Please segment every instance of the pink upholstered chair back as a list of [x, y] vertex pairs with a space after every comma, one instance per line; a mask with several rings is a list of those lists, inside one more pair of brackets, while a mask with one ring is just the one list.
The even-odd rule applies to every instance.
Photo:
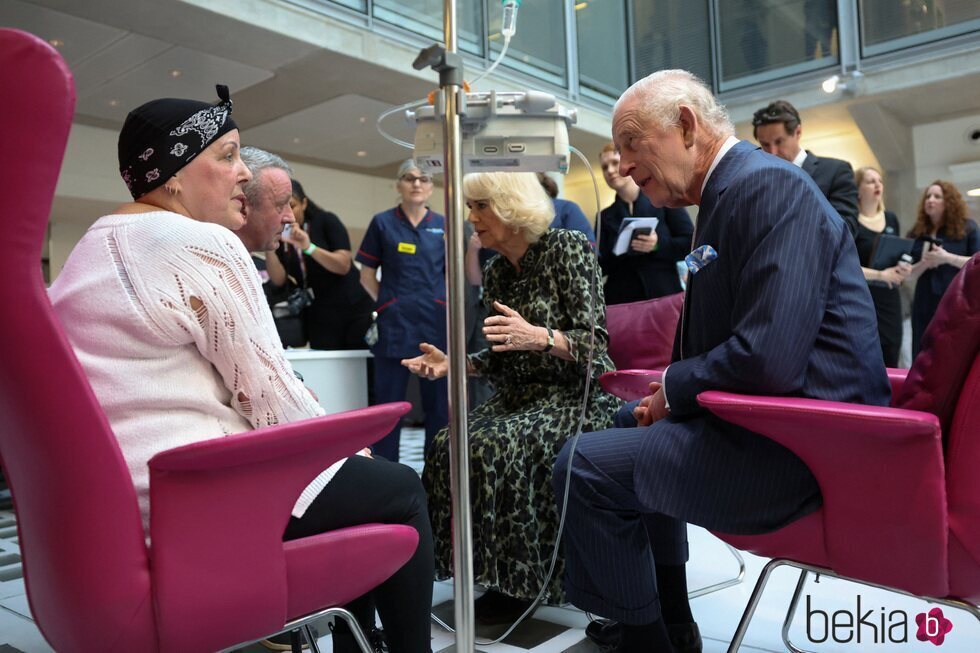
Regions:
[[950, 593], [955, 596], [980, 601], [980, 457], [980, 254], [973, 256], [955, 278], [947, 290], [934, 317], [923, 336], [921, 352], [916, 358], [901, 392], [893, 403], [898, 407], [935, 413], [942, 425], [945, 451], [949, 530]]
[[6, 228], [4, 279], [0, 286], [0, 361], [0, 454], [17, 513], [19, 539], [32, 611], [47, 641], [58, 651], [84, 650], [97, 640], [104, 650], [151, 651], [155, 649], [148, 562], [134, 488], [115, 439], [47, 299], [41, 271], [41, 253], [50, 210], [72, 120], [75, 97], [73, 79], [60, 55], [43, 40], [16, 30], [0, 29], [0, 84], [5, 98], [0, 103], [1, 178], [0, 209]]
[[948, 288], [922, 339], [922, 347], [907, 376], [901, 392], [893, 400], [893, 406], [933, 413], [939, 418], [944, 434], [944, 440], [948, 445], [951, 427], [964, 385], [980, 349], [980, 257], [974, 256], [957, 275]]
[[609, 354], [618, 369], [636, 369], [661, 370], [670, 364], [677, 324], [683, 304], [684, 293], [678, 293], [673, 295], [642, 301], [608, 306], [606, 319], [609, 336]]

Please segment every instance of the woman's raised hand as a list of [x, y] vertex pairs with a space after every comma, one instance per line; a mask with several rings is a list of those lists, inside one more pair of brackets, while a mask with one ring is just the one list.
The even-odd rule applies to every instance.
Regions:
[[934, 268], [938, 266], [949, 262], [949, 254], [942, 246], [934, 245], [927, 251], [923, 252], [921, 259], [926, 265], [927, 268]]
[[305, 250], [310, 246], [311, 242], [310, 236], [297, 224], [294, 222], [288, 235], [284, 235], [282, 239], [287, 242], [294, 245], [301, 250]]
[[413, 358], [401, 360], [401, 364], [406, 367], [415, 374], [430, 380], [442, 378], [448, 374], [448, 359], [444, 352], [429, 343], [420, 343], [419, 348], [423, 353], [419, 356]]
[[495, 301], [492, 306], [501, 314], [485, 318], [483, 332], [487, 339], [492, 345], [491, 349], [496, 352], [530, 350], [535, 351], [544, 349], [547, 343], [547, 330], [543, 327], [537, 327], [530, 324], [516, 311], [499, 302]]

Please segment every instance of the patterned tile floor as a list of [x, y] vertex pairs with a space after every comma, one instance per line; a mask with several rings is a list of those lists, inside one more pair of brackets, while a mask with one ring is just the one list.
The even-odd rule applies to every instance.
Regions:
[[[916, 641], [914, 616], [931, 608], [922, 601], [830, 579], [821, 579], [819, 583], [807, 585], [799, 612], [790, 631], [794, 643], [816, 653], [861, 651], [914, 653], [938, 650], [932, 643]], [[12, 511], [0, 509], [0, 653], [49, 653], [53, 650], [46, 644], [31, 619], [19, 567], [19, 555]], [[505, 643], [480, 645], [481, 637], [494, 634], [477, 631], [478, 650], [490, 653], [595, 653], [596, 649], [583, 636], [588, 617], [574, 608], [545, 607], [539, 610], [530, 622], [520, 626]], [[704, 636], [704, 653], [720, 653], [725, 651], [765, 560], [746, 554], [746, 577], [744, 583], [692, 600], [692, 608]], [[779, 631], [798, 575], [784, 567], [772, 576], [742, 650], [774, 652], [785, 651]], [[721, 581], [735, 575], [738, 566], [723, 545], [703, 529], [690, 528], [691, 560], [689, 567], [689, 587], [696, 588]], [[965, 614], [943, 610], [954, 625], [940, 649], [941, 653], [975, 653], [980, 650], [980, 623]], [[422, 467], [422, 429], [403, 430], [402, 460], [418, 470]], [[452, 583], [440, 582], [434, 585], [435, 611], [448, 617], [452, 612]], [[432, 650], [437, 653], [453, 651], [454, 637], [435, 623], [432, 628]], [[908, 614], [907, 643], [882, 642], [884, 629], [900, 637], [902, 629], [891, 627]], [[807, 641], [807, 622], [813, 639], [823, 639], [829, 619], [837, 619], [838, 629], [823, 643]], [[866, 624], [858, 629], [855, 617], [850, 627], [841, 626], [857, 609], [859, 597]], [[322, 637], [319, 644], [324, 652], [332, 651], [330, 637]], [[247, 653], [267, 651], [255, 644], [246, 648]], [[807, 619], [805, 600], [809, 594], [812, 615]], [[840, 641], [852, 636], [851, 642], [833, 642], [834, 633]], [[859, 645], [855, 638], [859, 633], [862, 639]]]

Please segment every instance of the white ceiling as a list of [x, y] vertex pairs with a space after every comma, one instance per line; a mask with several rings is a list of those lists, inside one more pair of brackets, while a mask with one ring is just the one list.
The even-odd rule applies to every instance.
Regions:
[[[386, 109], [423, 97], [437, 85], [434, 72], [414, 73], [407, 60], [399, 63], [404, 72], [376, 64], [371, 56], [349, 56], [315, 45], [316, 34], [283, 35], [284, 26], [269, 24], [268, 29], [214, 13], [178, 0], [1, 0], [0, 25], [22, 29], [54, 42], [74, 73], [77, 93], [76, 122], [118, 130], [130, 108], [159, 97], [185, 97], [215, 101], [214, 83], [229, 85], [235, 104], [235, 118], [246, 142], [274, 151], [291, 160], [389, 177], [410, 151], [385, 140], [375, 128], [376, 118]], [[570, 136], [573, 145], [594, 156], [606, 138], [575, 128]], [[403, 140], [412, 140], [412, 129], [395, 114], [385, 124], [387, 130]], [[297, 8], [272, 1], [254, 5], [292, 17]], [[257, 9], [245, 4], [244, 11]]]
[[[265, 149], [276, 150], [287, 147], [291, 153], [310, 160], [320, 159], [343, 167], [366, 159], [392, 161], [407, 158], [408, 150], [383, 138], [376, 128], [377, 119], [384, 112], [392, 108], [390, 104], [355, 94], [346, 94], [275, 119], [248, 130], [248, 142]], [[413, 139], [413, 132], [399, 115], [392, 115], [385, 121], [384, 126], [389, 133], [408, 141]]]

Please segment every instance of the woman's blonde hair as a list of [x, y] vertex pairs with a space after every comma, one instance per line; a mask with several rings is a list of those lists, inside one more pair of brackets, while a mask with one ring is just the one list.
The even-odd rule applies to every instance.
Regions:
[[[882, 180], [882, 186], [883, 184], [883, 176], [879, 170], [872, 166], [865, 166], [857, 169], [855, 173], [855, 182], [858, 189], [860, 198], [860, 187], [863, 182], [865, 175], [869, 172], [876, 172]], [[876, 209], [876, 213], [880, 213], [884, 212], [885, 208], [883, 196], [878, 198], [878, 201]]]
[[538, 181], [537, 176], [533, 173], [485, 172], [466, 175], [463, 180], [463, 194], [468, 201], [487, 201], [496, 216], [507, 226], [522, 233], [526, 241], [530, 244], [536, 243], [549, 227], [554, 217], [554, 205]]

